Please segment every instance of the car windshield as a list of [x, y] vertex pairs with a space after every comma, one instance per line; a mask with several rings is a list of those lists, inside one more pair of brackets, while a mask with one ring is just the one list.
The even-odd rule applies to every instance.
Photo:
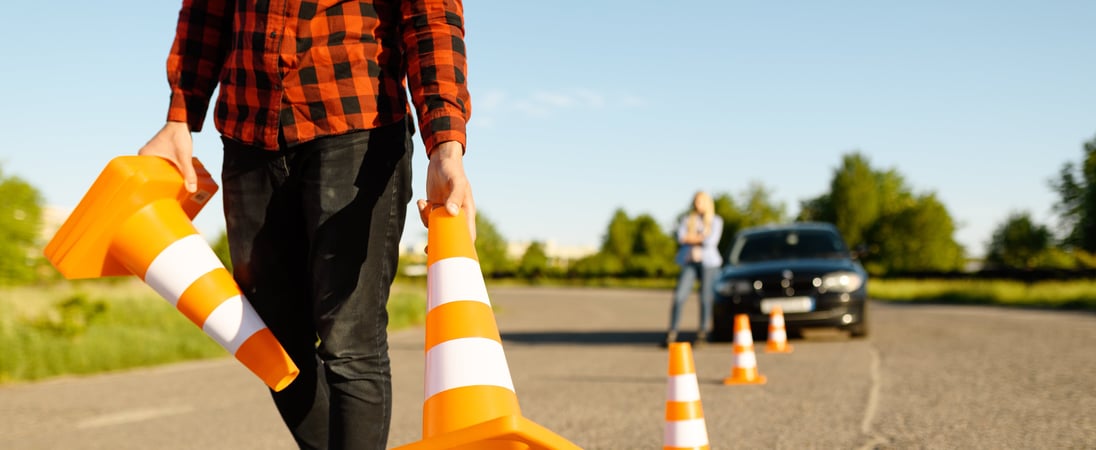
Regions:
[[731, 252], [730, 259], [732, 263], [737, 264], [776, 260], [795, 259], [848, 258], [848, 250], [838, 234], [822, 230], [774, 230], [747, 234], [739, 237]]

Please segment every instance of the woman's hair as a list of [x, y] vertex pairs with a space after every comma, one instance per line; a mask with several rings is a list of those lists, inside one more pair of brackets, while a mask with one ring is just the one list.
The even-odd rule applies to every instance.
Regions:
[[696, 232], [699, 222], [703, 222], [703, 234], [708, 235], [711, 231], [711, 226], [714, 215], [714, 202], [711, 196], [703, 191], [698, 191], [694, 197], [692, 209], [687, 219], [687, 231], [691, 234]]

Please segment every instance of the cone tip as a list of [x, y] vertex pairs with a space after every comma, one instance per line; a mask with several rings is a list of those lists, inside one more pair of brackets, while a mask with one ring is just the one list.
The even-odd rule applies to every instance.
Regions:
[[687, 342], [676, 342], [669, 345], [669, 356], [670, 360], [669, 367], [669, 375], [680, 375], [684, 374], [695, 373], [695, 366], [692, 353], [691, 344]]
[[746, 314], [737, 314], [735, 317], [735, 330], [750, 330], [750, 325], [749, 316]]

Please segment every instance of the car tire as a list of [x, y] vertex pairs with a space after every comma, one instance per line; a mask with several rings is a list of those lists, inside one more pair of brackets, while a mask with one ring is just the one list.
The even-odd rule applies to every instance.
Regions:
[[717, 324], [713, 326], [713, 327], [709, 336], [710, 341], [715, 342], [725, 342], [733, 340], [733, 330], [726, 326], [721, 326]]
[[865, 304], [861, 312], [859, 321], [846, 327], [851, 338], [863, 338], [867, 336], [869, 331], [868, 322], [867, 305]]
[[761, 342], [766, 342], [768, 338], [768, 325], [763, 323], [756, 323], [751, 325], [752, 336], [754, 343]]
[[861, 322], [848, 327], [850, 337], [855, 338], [865, 338], [868, 334], [867, 323]]

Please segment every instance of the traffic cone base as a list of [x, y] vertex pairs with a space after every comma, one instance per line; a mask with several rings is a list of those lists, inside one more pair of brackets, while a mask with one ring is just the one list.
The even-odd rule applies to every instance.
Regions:
[[792, 353], [794, 350], [794, 346], [786, 343], [782, 344], [766, 343], [765, 353]]
[[486, 288], [464, 214], [450, 217], [444, 209], [435, 209], [430, 213], [428, 230], [427, 307], [425, 331], [425, 400], [423, 406], [423, 440], [397, 448], [402, 449], [527, 450], [579, 449], [574, 444], [522, 416]]
[[396, 450], [440, 450], [444, 449], [467, 450], [553, 450], [579, 449], [581, 448], [540, 425], [520, 415], [508, 415], [483, 422], [396, 448]]
[[793, 352], [792, 345], [787, 342], [787, 334], [783, 312], [781, 308], [778, 306], [773, 308], [770, 314], [770, 319], [766, 349], [766, 353], [789, 353]]
[[759, 385], [767, 383], [767, 377], [759, 374], [754, 374], [752, 375], [742, 375], [726, 377], [723, 381], [723, 385], [745, 385], [754, 384]]
[[88, 278], [123, 275], [136, 275], [274, 390], [282, 390], [294, 380], [299, 371], [241, 292], [230, 274], [190, 221], [218, 188], [198, 160], [192, 160], [199, 178], [197, 194], [186, 193], [181, 173], [166, 159], [150, 156], [130, 156], [113, 159], [45, 249], [46, 258], [67, 278]]
[[166, 159], [150, 156], [123, 156], [112, 159], [45, 248], [44, 253], [53, 265], [68, 279], [79, 279], [131, 275], [130, 271], [107, 251], [118, 227], [138, 210], [158, 199], [173, 199], [189, 219], [193, 219], [218, 189], [210, 174], [196, 158], [192, 160], [198, 179], [197, 191], [193, 193], [186, 191], [178, 170]]

